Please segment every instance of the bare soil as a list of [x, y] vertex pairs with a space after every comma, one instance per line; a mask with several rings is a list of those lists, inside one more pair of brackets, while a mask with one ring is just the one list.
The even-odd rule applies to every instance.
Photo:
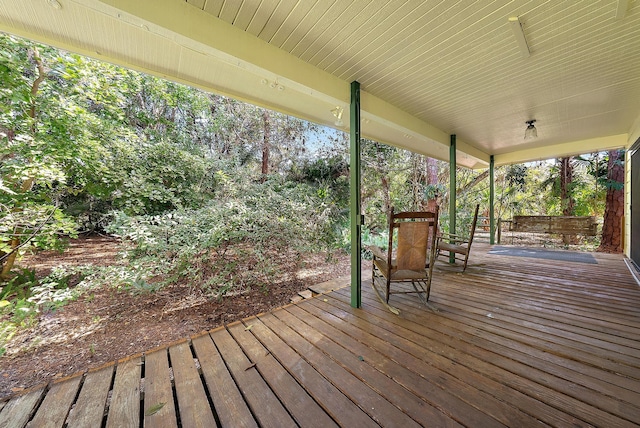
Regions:
[[[348, 274], [350, 270], [348, 254], [341, 253], [328, 260], [326, 254], [306, 255], [296, 267], [288, 265], [289, 275], [266, 293], [255, 288], [243, 294], [224, 298], [220, 301], [208, 299], [198, 289], [186, 284], [166, 287], [155, 293], [134, 295], [129, 292], [112, 287], [91, 290], [57, 311], [41, 314], [35, 326], [21, 330], [6, 346], [8, 352], [0, 358], [0, 400], [10, 395], [39, 384], [86, 370], [134, 354], [143, 352], [237, 320], [274, 309], [288, 303], [290, 298], [311, 285]], [[64, 253], [47, 251], [25, 258], [21, 263], [22, 267], [35, 268], [39, 278], [47, 275], [53, 267], [60, 265], [113, 265], [121, 262], [118, 253], [123, 249], [119, 240], [103, 237], [89, 237], [74, 240]]]

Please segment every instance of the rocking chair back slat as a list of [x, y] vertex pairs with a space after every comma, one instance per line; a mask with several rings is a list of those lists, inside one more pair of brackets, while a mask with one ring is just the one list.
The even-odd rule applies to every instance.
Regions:
[[400, 224], [398, 228], [397, 270], [414, 270], [418, 271], [424, 269], [427, 263], [427, 245], [430, 226], [428, 222], [423, 221], [419, 222], [405, 222]]

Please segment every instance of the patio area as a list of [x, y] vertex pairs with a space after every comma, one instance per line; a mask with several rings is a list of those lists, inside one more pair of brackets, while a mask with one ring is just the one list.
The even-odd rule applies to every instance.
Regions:
[[429, 310], [420, 305], [416, 296], [392, 296], [392, 303], [402, 311], [399, 317], [387, 311], [375, 297], [368, 283], [363, 285], [363, 309], [351, 309], [347, 287], [164, 347], [35, 389], [0, 404], [0, 427], [45, 426], [167, 427], [312, 426], [438, 426], [587, 426], [620, 427], [640, 426], [640, 288], [630, 274], [621, 255], [592, 253], [595, 263], [517, 255], [494, 254], [486, 244], [476, 244], [465, 274], [441, 261], [436, 265]]

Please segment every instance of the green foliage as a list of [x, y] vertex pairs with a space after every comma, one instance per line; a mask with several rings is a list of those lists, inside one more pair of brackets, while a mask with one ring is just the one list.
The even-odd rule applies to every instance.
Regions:
[[277, 268], [276, 262], [286, 249], [296, 254], [328, 247], [335, 241], [334, 230], [331, 226], [331, 208], [319, 198], [314, 188], [304, 184], [295, 184], [274, 178], [263, 183], [249, 181], [228, 183], [221, 187], [217, 201], [197, 209], [183, 209], [152, 216], [130, 216], [122, 212], [116, 213], [108, 231], [131, 241], [134, 245], [131, 254], [132, 258], [148, 268], [150, 272], [167, 272], [166, 282], [176, 282], [188, 278], [190, 282], [201, 284], [212, 295], [219, 296], [232, 290], [239, 290], [252, 285], [264, 288], [270, 283], [270, 277]]

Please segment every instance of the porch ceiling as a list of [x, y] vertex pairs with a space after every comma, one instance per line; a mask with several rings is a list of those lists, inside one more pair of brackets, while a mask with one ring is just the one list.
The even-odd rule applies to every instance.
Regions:
[[[336, 107], [344, 107], [341, 129], [348, 130], [349, 83], [356, 79], [362, 84], [363, 135], [441, 159], [448, 159], [449, 133], [458, 135], [458, 164], [470, 167], [485, 167], [491, 155], [495, 155], [497, 165], [627, 146], [640, 136], [640, 0], [562, 2], [531, 0], [462, 2], [407, 0], [342, 0], [338, 1], [256, 0], [58, 0], [59, 8], [52, 7], [54, 0], [4, 0], [0, 5], [0, 30], [5, 31], [221, 93], [334, 127], [336, 119], [330, 111]], [[532, 55], [523, 58], [507, 19], [512, 16], [519, 16]], [[525, 120], [536, 119], [539, 139], [524, 141]]]

